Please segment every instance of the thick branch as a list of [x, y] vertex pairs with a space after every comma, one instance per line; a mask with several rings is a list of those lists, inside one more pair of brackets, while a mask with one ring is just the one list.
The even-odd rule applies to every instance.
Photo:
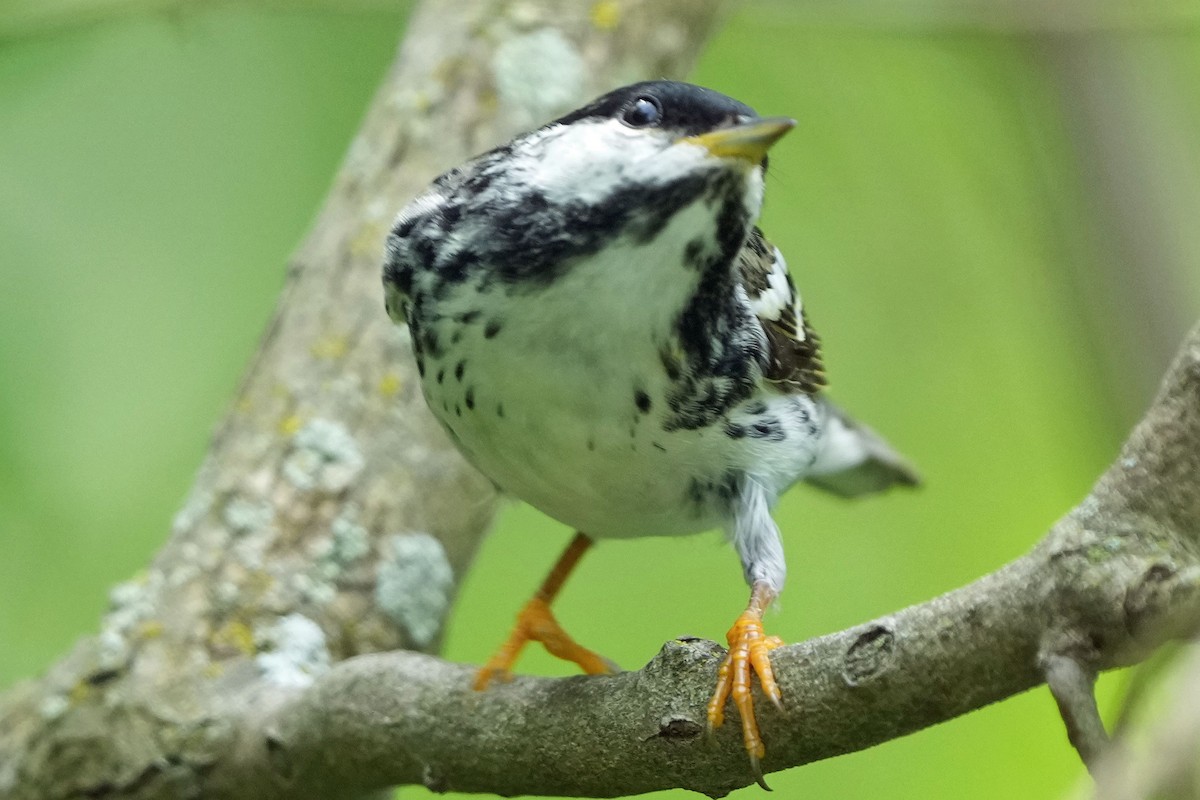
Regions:
[[[1027, 556], [961, 589], [849, 630], [773, 651], [772, 660], [784, 694], [784, 713], [758, 702], [769, 748], [764, 767], [771, 771], [865, 748], [962, 714], [1034, 686], [1050, 675], [1072, 711], [1087, 707], [1093, 671], [1133, 663], [1166, 640], [1195, 630], [1200, 610], [1200, 325], [1187, 341], [1155, 402], [1092, 493]], [[752, 781], [736, 726], [728, 726], [709, 741], [703, 736], [704, 710], [722, 651], [710, 641], [671, 641], [643, 670], [611, 676], [562, 679], [523, 678], [480, 694], [470, 689], [470, 669], [414, 654], [396, 653], [351, 659], [328, 673], [313, 689], [285, 701], [256, 731], [248, 731], [240, 770], [259, 775], [277, 763], [276, 789], [291, 796], [329, 796], [340, 788], [422, 782], [431, 788], [521, 794], [615, 796], [681, 786], [716, 796]], [[1093, 707], [1072, 722], [1088, 757], [1104, 740]]]

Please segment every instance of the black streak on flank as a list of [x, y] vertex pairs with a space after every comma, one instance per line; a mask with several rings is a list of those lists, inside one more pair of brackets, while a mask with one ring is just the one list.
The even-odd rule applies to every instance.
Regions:
[[505, 416], [504, 407], [502, 403], [498, 403], [496, 407], [496, 413], [499, 418], [503, 418]]
[[756, 338], [745, 334], [748, 327], [757, 323], [738, 300], [733, 266], [748, 231], [750, 222], [741, 197], [739, 177], [723, 175], [712, 183], [707, 196], [720, 202], [716, 220], [716, 252], [703, 259], [699, 285], [676, 321], [676, 332], [687, 366], [684, 378], [676, 380], [666, 396], [673, 413], [663, 423], [667, 430], [681, 429], [698, 430], [713, 424], [755, 391], [756, 379], [755, 372], [761, 353], [756, 350]]
[[432, 327], [422, 328], [421, 337], [422, 342], [421, 347], [423, 352], [428, 354], [434, 358], [440, 358], [443, 354], [443, 349], [441, 341], [436, 331]]
[[701, 270], [703, 256], [706, 246], [704, 239], [699, 237], [691, 240], [686, 245], [683, 253], [685, 266], [697, 270]]
[[436, 381], [438, 384], [442, 384], [445, 376], [445, 372], [444, 368], [439, 368], [439, 369], [436, 375]]
[[470, 410], [474, 410], [475, 406], [475, 398], [474, 387], [469, 387], [466, 392], [464, 400], [466, 407]]
[[456, 365], [454, 372], [456, 380], [461, 382], [463, 378], [465, 370], [465, 360], [459, 360]]
[[691, 478], [685, 490], [686, 499], [690, 502], [696, 513], [700, 513], [709, 508], [715, 507], [721, 511], [728, 509], [733, 503], [737, 495], [740, 481], [738, 472], [727, 470], [719, 476], [710, 478]]
[[767, 441], [776, 442], [782, 441], [787, 437], [780, 422], [777, 418], [772, 417], [761, 419], [754, 423], [749, 429], [748, 434], [753, 438], [763, 439]]
[[636, 406], [643, 415], [649, 412], [651, 408], [651, 399], [645, 391], [639, 389], [634, 392]]
[[496, 336], [500, 331], [502, 326], [500, 320], [493, 319], [488, 321], [484, 329], [484, 337], [490, 339]]
[[472, 268], [480, 262], [480, 257], [478, 253], [469, 249], [462, 249], [442, 261], [438, 267], [444, 286], [454, 286], [465, 281]]

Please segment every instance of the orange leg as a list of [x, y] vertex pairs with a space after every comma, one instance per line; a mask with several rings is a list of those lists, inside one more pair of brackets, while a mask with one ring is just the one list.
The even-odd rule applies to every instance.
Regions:
[[755, 717], [751, 690], [751, 673], [757, 673], [763, 694], [781, 709], [781, 692], [775, 680], [769, 658], [769, 651], [781, 645], [782, 639], [765, 636], [762, 625], [762, 613], [775, 597], [775, 593], [763, 583], [755, 583], [747, 609], [741, 614], [727, 633], [729, 651], [719, 670], [716, 688], [707, 708], [709, 729], [723, 725], [725, 703], [731, 696], [741, 719], [744, 744], [759, 783], [764, 786], [759, 763], [766, 752]]
[[550, 606], [569, 574], [593, 541], [580, 531], [574, 537], [535, 595], [520, 611], [515, 625], [507, 640], [478, 672], [473, 685], [476, 690], [484, 690], [493, 678], [507, 680], [511, 678], [511, 669], [528, 641], [539, 641], [552, 655], [578, 664], [587, 674], [604, 674], [616, 671], [612, 663], [575, 642], [560, 626], [550, 610]]

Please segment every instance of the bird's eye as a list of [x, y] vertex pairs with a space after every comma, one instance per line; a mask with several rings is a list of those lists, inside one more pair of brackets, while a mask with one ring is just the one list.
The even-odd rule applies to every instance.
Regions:
[[662, 110], [657, 100], [648, 96], [640, 96], [623, 109], [621, 116], [621, 121], [630, 126], [636, 128], [652, 126], [658, 124], [662, 118]]

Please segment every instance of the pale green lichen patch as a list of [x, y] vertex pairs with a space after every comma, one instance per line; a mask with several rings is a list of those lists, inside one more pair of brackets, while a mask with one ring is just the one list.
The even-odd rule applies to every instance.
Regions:
[[292, 688], [303, 688], [309, 686], [317, 676], [330, 669], [331, 659], [324, 632], [317, 623], [301, 614], [293, 613], [276, 620], [273, 624], [255, 630], [255, 644], [260, 652], [254, 659], [264, 679], [278, 686]]
[[[265, 500], [234, 497], [229, 499], [221, 513], [221, 519], [232, 538], [227, 548], [238, 564], [248, 570], [263, 570], [266, 563], [266, 553], [277, 535], [275, 508]], [[215, 596], [223, 594], [223, 589], [218, 586]]]
[[109, 628], [101, 631], [97, 638], [97, 665], [100, 671], [120, 670], [127, 664], [131, 656], [132, 647], [126, 631]]
[[110, 607], [102, 622], [101, 630], [96, 640], [97, 648], [97, 667], [102, 670], [117, 670], [123, 668], [130, 658], [133, 639], [139, 638], [142, 624], [153, 617], [157, 598], [162, 587], [163, 579], [160, 572], [153, 571], [115, 586], [109, 592]]
[[250, 500], [240, 497], [235, 497], [226, 504], [221, 517], [231, 533], [238, 535], [252, 534], [268, 528], [274, 520], [274, 510], [268, 502]]
[[337, 588], [333, 583], [314, 577], [310, 574], [301, 573], [292, 577], [290, 584], [293, 590], [304, 602], [322, 606], [330, 603], [337, 597]]
[[356, 440], [341, 423], [319, 418], [308, 422], [294, 436], [291, 451], [284, 462], [282, 469], [284, 477], [297, 488], [303, 490], [318, 490], [332, 493], [342, 491], [352, 484], [364, 466], [364, 458]]
[[357, 520], [359, 509], [355, 504], [348, 504], [330, 525], [330, 536], [315, 540], [309, 547], [313, 565], [306, 573], [295, 575], [291, 585], [302, 598], [309, 602], [322, 605], [332, 602], [337, 593], [337, 583], [346, 571], [362, 560], [370, 551], [370, 538], [367, 530]]
[[499, 104], [522, 127], [528, 127], [555, 116], [574, 106], [584, 89], [587, 73], [586, 65], [576, 47], [558, 29], [544, 27], [503, 40], [492, 58], [492, 68]]
[[267, 549], [276, 536], [275, 511], [271, 504], [265, 501], [236, 496], [230, 499], [225, 505], [221, 513], [221, 518], [232, 538], [229, 548], [240, 565], [248, 569], [262, 569], [265, 563]]
[[358, 508], [350, 504], [334, 520], [331, 526], [331, 536], [328, 542], [328, 550], [322, 556], [322, 562], [328, 565], [327, 569], [339, 572], [367, 555], [370, 549], [370, 539], [366, 528], [357, 522]]
[[391, 535], [385, 544], [383, 557], [378, 570], [375, 595], [376, 602], [388, 617], [407, 632], [409, 637], [416, 646], [423, 647], [431, 643], [439, 632], [443, 619], [452, 599], [454, 575], [441, 543], [426, 532]]

